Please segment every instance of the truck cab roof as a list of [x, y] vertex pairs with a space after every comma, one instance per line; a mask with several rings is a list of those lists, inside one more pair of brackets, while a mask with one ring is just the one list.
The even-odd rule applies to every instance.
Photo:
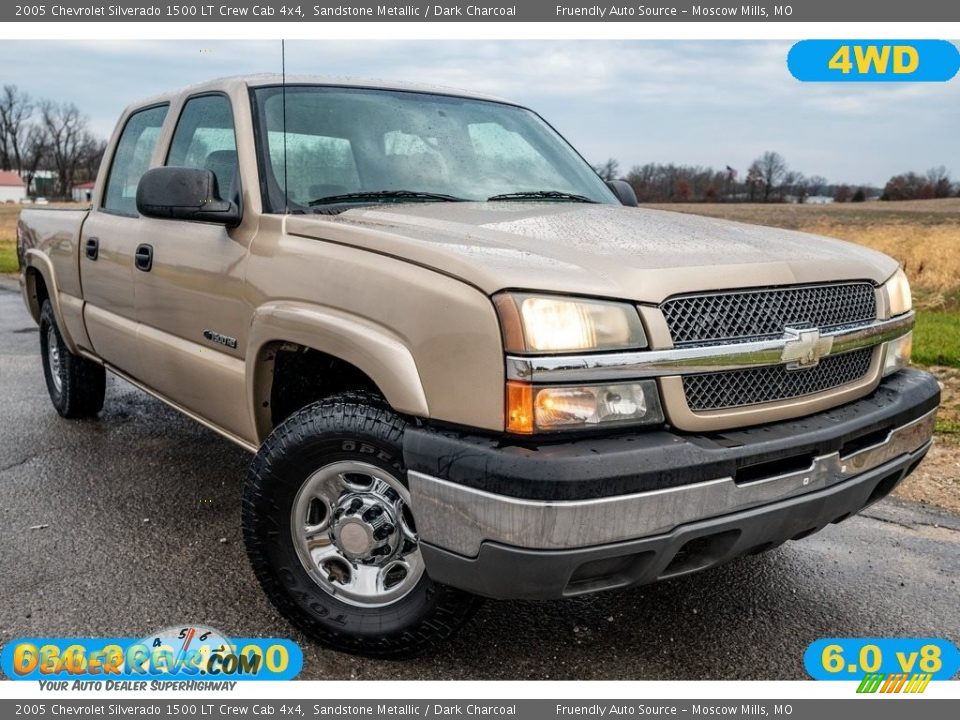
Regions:
[[206, 92], [224, 92], [229, 95], [235, 92], [244, 92], [251, 88], [274, 86], [283, 84], [292, 85], [312, 85], [386, 90], [458, 97], [517, 105], [518, 103], [498, 97], [446, 86], [381, 79], [318, 75], [312, 74], [282, 75], [278, 73], [260, 73], [217, 78], [158, 94], [132, 103], [126, 108], [126, 112], [146, 106], [172, 101], [176, 99]]

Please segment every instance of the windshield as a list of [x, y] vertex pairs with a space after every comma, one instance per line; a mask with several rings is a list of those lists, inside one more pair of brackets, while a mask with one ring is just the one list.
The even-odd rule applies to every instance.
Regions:
[[284, 207], [307, 212], [338, 203], [419, 202], [462, 200], [482, 201], [501, 195], [504, 199], [616, 203], [615, 197], [587, 163], [535, 113], [519, 107], [493, 102], [410, 92], [315, 86], [287, 86], [285, 114], [282, 87], [267, 87], [254, 90], [264, 191], [269, 212], [282, 212]]

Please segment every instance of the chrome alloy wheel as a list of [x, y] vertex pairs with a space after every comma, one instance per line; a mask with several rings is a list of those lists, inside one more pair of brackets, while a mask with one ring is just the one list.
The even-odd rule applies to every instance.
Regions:
[[291, 511], [291, 533], [300, 561], [317, 584], [331, 595], [345, 602], [364, 607], [383, 606], [401, 599], [417, 585], [424, 571], [418, 539], [409, 506], [409, 492], [397, 478], [379, 466], [351, 460], [332, 463], [317, 470], [305, 482], [296, 495]]
[[47, 339], [46, 337], [48, 362], [51, 378], [57, 393], [62, 392], [61, 361], [58, 340], [55, 327], [49, 325], [47, 331]]

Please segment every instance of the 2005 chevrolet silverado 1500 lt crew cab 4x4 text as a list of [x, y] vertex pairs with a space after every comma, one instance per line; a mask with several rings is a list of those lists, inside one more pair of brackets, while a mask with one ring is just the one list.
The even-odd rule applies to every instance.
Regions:
[[72, 419], [96, 414], [103, 406], [106, 368], [255, 453], [243, 492], [243, 533], [253, 569], [270, 601], [297, 626], [334, 648], [372, 655], [411, 655], [457, 630], [481, 598], [559, 598], [683, 575], [797, 539], [850, 516], [883, 496], [916, 467], [930, 446], [940, 388], [930, 375], [908, 368], [913, 320], [909, 284], [894, 260], [869, 249], [805, 234], [639, 208], [626, 183], [606, 183], [539, 115], [512, 103], [436, 88], [259, 76], [215, 81], [133, 105], [123, 113], [105, 156], [90, 209], [24, 210], [18, 230], [23, 295], [40, 329], [46, 383], [57, 411]]

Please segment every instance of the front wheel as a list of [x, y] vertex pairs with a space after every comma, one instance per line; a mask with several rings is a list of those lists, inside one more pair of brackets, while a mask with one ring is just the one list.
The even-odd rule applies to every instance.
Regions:
[[473, 615], [481, 600], [464, 592], [432, 582], [425, 571], [402, 460], [402, 438], [406, 423], [375, 396], [353, 393], [310, 404], [280, 425], [269, 437], [252, 463], [244, 491], [243, 512], [244, 539], [254, 572], [269, 599], [288, 620], [324, 644], [342, 651], [377, 657], [410, 657], [449, 637]]

